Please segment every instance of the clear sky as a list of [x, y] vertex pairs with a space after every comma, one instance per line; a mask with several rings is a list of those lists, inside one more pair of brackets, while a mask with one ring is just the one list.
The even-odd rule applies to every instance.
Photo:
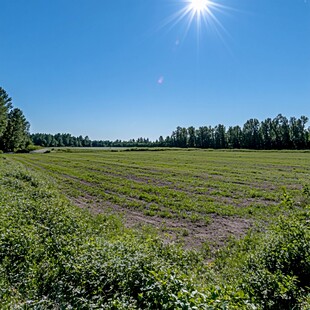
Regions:
[[202, 23], [198, 35], [196, 17], [186, 32], [189, 15], [179, 20], [170, 18], [190, 4], [183, 0], [0, 0], [0, 84], [13, 98], [14, 106], [21, 108], [31, 124], [31, 132], [58, 133], [70, 133], [74, 135], [87, 135], [92, 139], [128, 139], [142, 136], [153, 139], [168, 135], [178, 126], [227, 125], [242, 125], [247, 119], [254, 118], [261, 120], [281, 113], [288, 117], [305, 115], [310, 117], [310, 0], [215, 0], [208, 8], [213, 15], [205, 13], [206, 23]]

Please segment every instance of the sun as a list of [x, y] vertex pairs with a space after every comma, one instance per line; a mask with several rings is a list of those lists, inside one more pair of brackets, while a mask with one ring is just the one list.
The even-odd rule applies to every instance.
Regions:
[[202, 33], [202, 27], [205, 26], [206, 30], [213, 31], [218, 35], [222, 41], [224, 41], [223, 34], [227, 35], [228, 33], [218, 18], [217, 15], [231, 9], [231, 8], [224, 5], [219, 2], [223, 0], [178, 0], [176, 1], [182, 5], [182, 8], [181, 8], [170, 16], [163, 22], [162, 27], [169, 25], [170, 29], [183, 21], [184, 28], [184, 33], [183, 37], [185, 38], [193, 24], [196, 26], [196, 32], [199, 38]]
[[192, 12], [196, 14], [200, 14], [202, 13], [208, 9], [208, 5], [210, 5], [210, 2], [207, 0], [190, 0], [189, 4], [189, 8]]

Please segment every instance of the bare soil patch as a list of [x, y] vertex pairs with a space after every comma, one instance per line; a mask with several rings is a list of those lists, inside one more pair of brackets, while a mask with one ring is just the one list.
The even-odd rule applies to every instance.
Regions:
[[148, 225], [156, 229], [166, 242], [175, 242], [182, 243], [187, 248], [199, 248], [204, 244], [208, 244], [213, 251], [221, 247], [232, 237], [240, 238], [252, 227], [253, 223], [250, 219], [246, 219], [232, 216], [220, 216], [216, 214], [209, 214], [212, 220], [208, 224], [202, 221], [192, 222], [186, 219], [178, 219], [164, 218], [157, 216], [148, 216], [137, 210], [131, 210], [105, 201], [101, 202], [96, 201], [96, 197], [89, 196], [89, 195], [70, 199], [76, 205], [82, 208], [86, 208], [93, 213], [107, 213], [120, 215], [123, 219], [125, 226], [129, 228], [137, 228]]

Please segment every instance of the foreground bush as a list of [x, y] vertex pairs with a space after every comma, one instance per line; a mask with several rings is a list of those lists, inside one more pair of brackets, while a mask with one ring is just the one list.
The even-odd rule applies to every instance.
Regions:
[[262, 246], [251, 254], [247, 260], [244, 269], [245, 274], [244, 281], [244, 286], [251, 297], [265, 309], [296, 309], [299, 302], [306, 295], [310, 294], [310, 236], [309, 221], [300, 221], [296, 219], [283, 219], [263, 238]]
[[285, 217], [281, 217], [264, 233], [259, 232], [251, 233], [241, 241], [233, 242], [231, 246], [224, 249], [219, 253], [217, 260], [218, 273], [223, 275], [224, 282], [229, 282], [231, 286], [244, 292], [250, 305], [257, 309], [310, 309], [310, 234], [309, 209], [292, 212]]

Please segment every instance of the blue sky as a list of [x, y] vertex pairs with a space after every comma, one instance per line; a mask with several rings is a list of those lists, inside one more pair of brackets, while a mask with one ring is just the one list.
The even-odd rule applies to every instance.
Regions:
[[181, 0], [0, 0], [0, 84], [13, 98], [14, 106], [22, 108], [31, 125], [31, 132], [43, 132], [47, 133], [68, 132], [74, 135], [88, 135], [92, 139], [128, 139], [142, 136], [154, 139], [168, 135], [178, 126], [227, 125], [241, 125], [249, 118], [265, 119], [281, 113], [287, 116], [310, 116], [310, 4], [308, 0], [212, 0], [218, 4], [228, 7], [219, 11], [213, 7], [209, 7], [223, 27], [203, 24], [198, 35], [195, 20], [186, 34], [187, 19], [183, 19], [172, 27], [172, 23], [165, 25], [165, 20], [189, 4]]

